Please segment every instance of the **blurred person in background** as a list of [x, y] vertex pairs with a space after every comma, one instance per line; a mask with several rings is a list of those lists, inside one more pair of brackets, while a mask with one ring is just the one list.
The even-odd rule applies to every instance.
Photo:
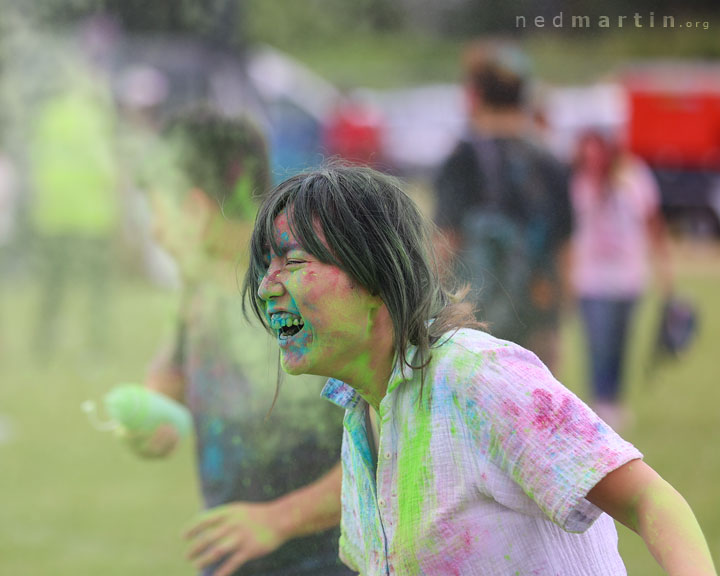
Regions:
[[7, 155], [0, 151], [0, 286], [11, 271], [14, 264], [12, 253], [13, 243], [15, 238], [18, 201], [17, 186], [14, 164]]
[[[154, 190], [152, 196], [158, 241], [177, 259], [184, 284], [174, 344], [155, 358], [145, 385], [186, 405], [193, 415], [196, 435], [197, 465], [206, 512], [196, 519], [186, 535], [190, 545], [189, 557], [206, 576], [252, 575], [275, 576], [335, 576], [351, 574], [338, 560], [340, 501], [340, 442], [343, 416], [319, 398], [322, 381], [315, 379], [286, 382], [284, 399], [273, 406], [275, 360], [268, 334], [244, 321], [235, 271], [239, 247], [248, 239], [256, 207], [253, 198], [269, 187], [269, 171], [264, 139], [251, 122], [241, 119], [227, 120], [207, 111], [196, 110], [172, 121], [168, 133], [169, 143], [177, 145], [177, 161], [181, 172], [176, 181], [182, 190]], [[142, 457], [164, 457], [173, 451], [179, 436], [168, 426], [151, 432], [128, 437], [129, 446]]]
[[[5, 295], [7, 279], [12, 273], [16, 263], [14, 255], [14, 240], [16, 228], [17, 208], [17, 189], [14, 165], [8, 156], [0, 150], [0, 356], [2, 356], [7, 323], [5, 311]], [[0, 443], [3, 438], [3, 416], [0, 412]]]
[[524, 55], [512, 46], [501, 44], [473, 43], [465, 50], [464, 63], [469, 119], [468, 131], [443, 164], [435, 183], [436, 201], [435, 221], [444, 233], [437, 246], [441, 254], [458, 256], [456, 276], [470, 282], [476, 299], [478, 319], [487, 322], [490, 331], [497, 337], [514, 341], [535, 352], [552, 371], [556, 368], [559, 313], [561, 300], [561, 274], [559, 265], [570, 232], [571, 214], [567, 190], [567, 174], [558, 161], [532, 141], [534, 137], [532, 122], [524, 107], [529, 79], [529, 67]]
[[0, 151], [0, 252], [0, 271], [4, 276], [6, 261], [5, 263], [4, 251], [10, 247], [14, 238], [16, 226], [17, 206], [17, 188], [16, 183], [15, 170], [12, 162], [8, 156]]
[[620, 431], [628, 424], [629, 414], [621, 404], [623, 363], [628, 345], [631, 322], [636, 305], [648, 287], [653, 253], [656, 257], [660, 288], [665, 296], [671, 295], [672, 283], [667, 234], [660, 208], [659, 188], [648, 167], [638, 159], [624, 152], [613, 137], [598, 130], [588, 130], [579, 137], [570, 191], [574, 215], [574, 227], [571, 256], [571, 279], [574, 292], [579, 301], [581, 316], [586, 334], [594, 410], [610, 425]]
[[29, 154], [31, 200], [30, 213], [32, 228], [39, 245], [41, 257], [41, 294], [35, 333], [35, 352], [41, 361], [49, 360], [58, 338], [59, 314], [71, 284], [79, 277], [86, 285], [88, 296], [85, 318], [88, 346], [95, 357], [104, 351], [110, 288], [109, 276], [112, 265], [112, 252], [118, 221], [118, 180], [115, 144], [115, 111], [103, 77], [78, 59], [68, 66], [64, 73], [64, 87], [40, 106], [31, 128]]

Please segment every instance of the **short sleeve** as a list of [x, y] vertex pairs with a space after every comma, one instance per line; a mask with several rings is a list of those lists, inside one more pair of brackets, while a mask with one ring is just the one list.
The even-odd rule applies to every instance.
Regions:
[[660, 205], [660, 191], [655, 177], [648, 166], [639, 159], [633, 159], [631, 166], [631, 174], [633, 178], [633, 185], [636, 195], [636, 199], [643, 213], [647, 218], [659, 210]]
[[588, 492], [606, 475], [631, 460], [642, 458], [642, 454], [609, 427], [575, 395], [559, 383], [534, 354], [518, 346], [509, 344], [484, 353], [468, 387], [471, 424], [481, 451], [531, 498], [547, 517], [568, 532], [584, 532], [603, 512], [585, 499]]

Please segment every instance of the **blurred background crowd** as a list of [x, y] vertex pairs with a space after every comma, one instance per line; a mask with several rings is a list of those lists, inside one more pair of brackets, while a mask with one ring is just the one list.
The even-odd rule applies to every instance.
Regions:
[[[715, 487], [720, 470], [720, 388], [714, 361], [720, 329], [720, 61], [720, 12], [714, 2], [532, 2], [332, 0], [216, 0], [209, 2], [114, 0], [0, 0], [0, 469], [0, 574], [192, 574], [177, 533], [199, 507], [190, 446], [161, 466], [141, 462], [90, 427], [78, 408], [86, 398], [98, 399], [117, 383], [142, 380], [159, 341], [172, 339], [186, 274], [167, 242], [158, 241], [158, 203], [181, 205], [190, 186], [168, 129], [183, 114], [201, 109], [212, 117], [250, 120], [265, 142], [270, 184], [336, 156], [397, 175], [426, 213], [450, 230], [438, 207], [448, 200], [440, 174], [474, 122], [466, 49], [475, 40], [510, 47], [498, 72], [523, 79], [523, 137], [548, 153], [565, 170], [575, 258], [568, 257], [564, 295], [558, 303], [558, 353], [551, 363], [559, 378], [644, 450], [647, 460], [688, 498], [703, 526], [716, 562], [720, 562], [720, 498]], [[644, 244], [644, 233], [616, 226], [624, 218], [646, 219], [659, 274], [654, 285], [632, 287], [632, 303], [599, 307], [596, 287], [607, 279], [591, 259], [597, 234]], [[690, 346], [657, 345], [663, 306], [673, 295], [691, 303], [695, 334]], [[627, 386], [609, 391], [594, 357], [611, 354], [589, 336], [603, 331], [622, 348], [614, 356]], [[654, 574], [651, 560], [639, 541], [622, 528], [620, 546], [630, 573]], [[602, 191], [623, 187], [628, 180], [640, 181], [638, 196], [603, 216]], [[184, 226], [166, 205], [162, 233]], [[643, 266], [644, 248], [616, 266]], [[615, 181], [616, 168], [630, 157], [634, 166]], [[572, 16], [587, 17], [588, 26], [572, 26]], [[613, 313], [617, 323], [603, 329], [598, 326]], [[249, 220], [254, 207], [235, 206]]]

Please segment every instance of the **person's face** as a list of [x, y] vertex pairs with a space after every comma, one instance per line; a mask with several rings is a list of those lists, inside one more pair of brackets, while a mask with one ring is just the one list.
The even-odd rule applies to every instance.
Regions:
[[280, 248], [280, 254], [268, 252], [267, 261], [269, 265], [258, 289], [258, 295], [265, 304], [265, 313], [270, 326], [275, 332], [281, 351], [281, 363], [284, 370], [291, 374], [311, 374], [341, 378], [344, 368], [363, 354], [369, 354], [372, 347], [371, 331], [374, 314], [382, 301], [357, 284], [340, 268], [320, 261], [300, 246], [290, 230], [285, 211], [275, 219], [275, 238]]
[[611, 162], [611, 152], [608, 145], [600, 139], [595, 137], [588, 137], [581, 143], [580, 150], [580, 155], [581, 161], [588, 172], [595, 175], [604, 175], [609, 170]]

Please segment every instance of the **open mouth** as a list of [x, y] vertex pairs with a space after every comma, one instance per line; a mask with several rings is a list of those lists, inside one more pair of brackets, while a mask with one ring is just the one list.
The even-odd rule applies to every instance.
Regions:
[[304, 320], [298, 315], [287, 312], [281, 312], [271, 314], [270, 322], [271, 328], [276, 331], [280, 339], [287, 339], [291, 338], [300, 332], [304, 326]]

